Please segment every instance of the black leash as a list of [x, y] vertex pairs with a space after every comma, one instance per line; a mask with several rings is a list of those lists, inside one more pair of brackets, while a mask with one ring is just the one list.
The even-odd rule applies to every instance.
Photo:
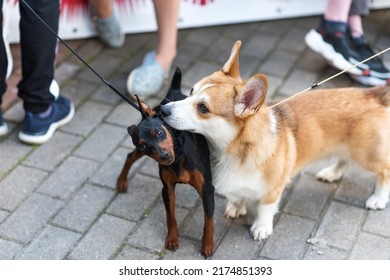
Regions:
[[43, 19], [39, 16], [29, 4], [27, 4], [25, 0], [19, 0], [38, 18], [53, 35], [69, 50], [86, 66], [106, 85], [113, 91], [129, 104], [134, 108], [140, 112], [140, 108], [131, 100], [123, 94], [121, 93], [113, 86], [108, 82], [100, 75], [86, 62], [61, 38]]

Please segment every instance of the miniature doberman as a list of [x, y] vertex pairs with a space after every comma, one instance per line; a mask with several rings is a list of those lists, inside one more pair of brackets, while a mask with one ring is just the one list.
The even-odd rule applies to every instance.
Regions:
[[212, 181], [209, 150], [205, 138], [201, 135], [185, 131], [178, 131], [167, 125], [163, 120], [160, 114], [160, 106], [170, 101], [182, 100], [187, 97], [181, 92], [181, 70], [177, 68], [172, 79], [171, 84], [166, 97], [158, 106], [152, 109], [137, 97], [138, 103], [141, 110], [142, 119], [139, 124], [130, 126], [128, 130], [136, 149], [128, 154], [127, 158], [120, 174], [117, 180], [117, 190], [120, 192], [126, 192], [128, 187], [127, 175], [134, 162], [145, 155], [149, 156], [159, 164], [159, 175], [163, 185], [162, 196], [166, 210], [167, 224], [168, 231], [165, 243], [165, 247], [170, 250], [175, 250], [179, 247], [178, 229], [175, 214], [175, 184], [180, 183], [189, 184], [193, 186], [199, 194], [203, 202], [204, 218], [204, 227], [202, 243], [202, 255], [206, 258], [212, 255], [214, 250], [214, 221], [213, 217], [214, 211], [214, 188]]

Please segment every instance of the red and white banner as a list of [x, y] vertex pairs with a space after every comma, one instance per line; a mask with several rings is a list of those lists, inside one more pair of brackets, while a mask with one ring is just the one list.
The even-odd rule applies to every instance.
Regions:
[[[327, 0], [208, 0], [182, 0], [180, 10], [178, 25], [179, 28], [186, 28], [237, 23], [314, 15], [323, 13]], [[114, 10], [117, 17], [125, 33], [137, 33], [155, 31], [157, 28], [152, 0], [113, 0]], [[96, 32], [92, 23], [88, 5], [88, 0], [61, 0], [61, 10], [59, 35], [65, 39], [73, 39], [90, 37], [95, 36]], [[19, 31], [18, 27], [19, 15], [17, 0], [4, 0], [4, 5], [3, 10], [9, 30], [9, 38], [10, 42], [19, 42]], [[373, 8], [390, 8], [390, 0], [371, 0], [370, 2]]]

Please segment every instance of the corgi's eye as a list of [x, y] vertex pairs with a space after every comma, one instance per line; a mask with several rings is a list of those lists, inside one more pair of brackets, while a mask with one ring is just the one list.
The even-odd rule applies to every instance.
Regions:
[[204, 114], [208, 113], [209, 111], [205, 103], [203, 102], [201, 103], [200, 103], [197, 105], [198, 111]]

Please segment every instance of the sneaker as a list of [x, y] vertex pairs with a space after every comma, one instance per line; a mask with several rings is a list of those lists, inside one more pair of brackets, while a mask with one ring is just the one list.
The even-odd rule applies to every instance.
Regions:
[[[376, 57], [364, 63], [369, 66], [370, 70], [370, 75], [375, 78], [383, 80], [386, 84], [386, 81], [390, 79], [390, 73], [389, 69], [386, 68], [383, 62], [380, 57]], [[360, 60], [364, 60], [376, 54], [364, 38], [364, 36], [361, 37], [356, 39], [351, 38], [350, 40], [352, 45], [357, 53], [359, 54], [360, 58]]]
[[19, 134], [19, 139], [23, 142], [30, 144], [41, 144], [45, 143], [50, 140], [56, 130], [60, 127], [70, 122], [74, 115], [74, 107], [72, 103], [64, 97], [60, 96], [51, 104], [50, 110], [51, 110], [48, 116], [43, 117], [39, 116], [42, 114], [34, 114], [30, 112], [27, 112], [23, 121], [21, 130]]
[[6, 135], [8, 133], [8, 129], [7, 125], [4, 120], [3, 117], [2, 113], [0, 111], [0, 136]]
[[169, 74], [169, 70], [165, 71], [161, 65], [156, 61], [156, 54], [154, 51], [146, 54], [144, 59], [142, 65], [134, 69], [130, 74], [127, 80], [127, 89], [130, 96], [134, 98], [133, 94], [143, 97], [151, 96], [159, 92], [163, 86], [164, 80]]
[[113, 14], [110, 18], [102, 18], [94, 17], [93, 20], [95, 23], [96, 28], [98, 35], [99, 38], [108, 46], [112, 48], [117, 48], [122, 47], [125, 41], [125, 37], [121, 30], [121, 28], [117, 20]]
[[386, 79], [384, 79], [378, 78], [372, 75], [368, 76], [352, 75], [351, 73], [349, 76], [354, 80], [363, 85], [368, 86], [379, 86], [390, 85], [390, 78]]
[[321, 54], [332, 66], [340, 70], [344, 70], [349, 69], [347, 72], [351, 74], [358, 75], [369, 75], [369, 66], [365, 64], [362, 64], [356, 67], [352, 67], [360, 61], [360, 55], [354, 51], [354, 49], [350, 45], [349, 41], [345, 33], [339, 32], [334, 33], [336, 34], [326, 34], [323, 32], [312, 29], [306, 34], [305, 39], [306, 44], [314, 51]]

